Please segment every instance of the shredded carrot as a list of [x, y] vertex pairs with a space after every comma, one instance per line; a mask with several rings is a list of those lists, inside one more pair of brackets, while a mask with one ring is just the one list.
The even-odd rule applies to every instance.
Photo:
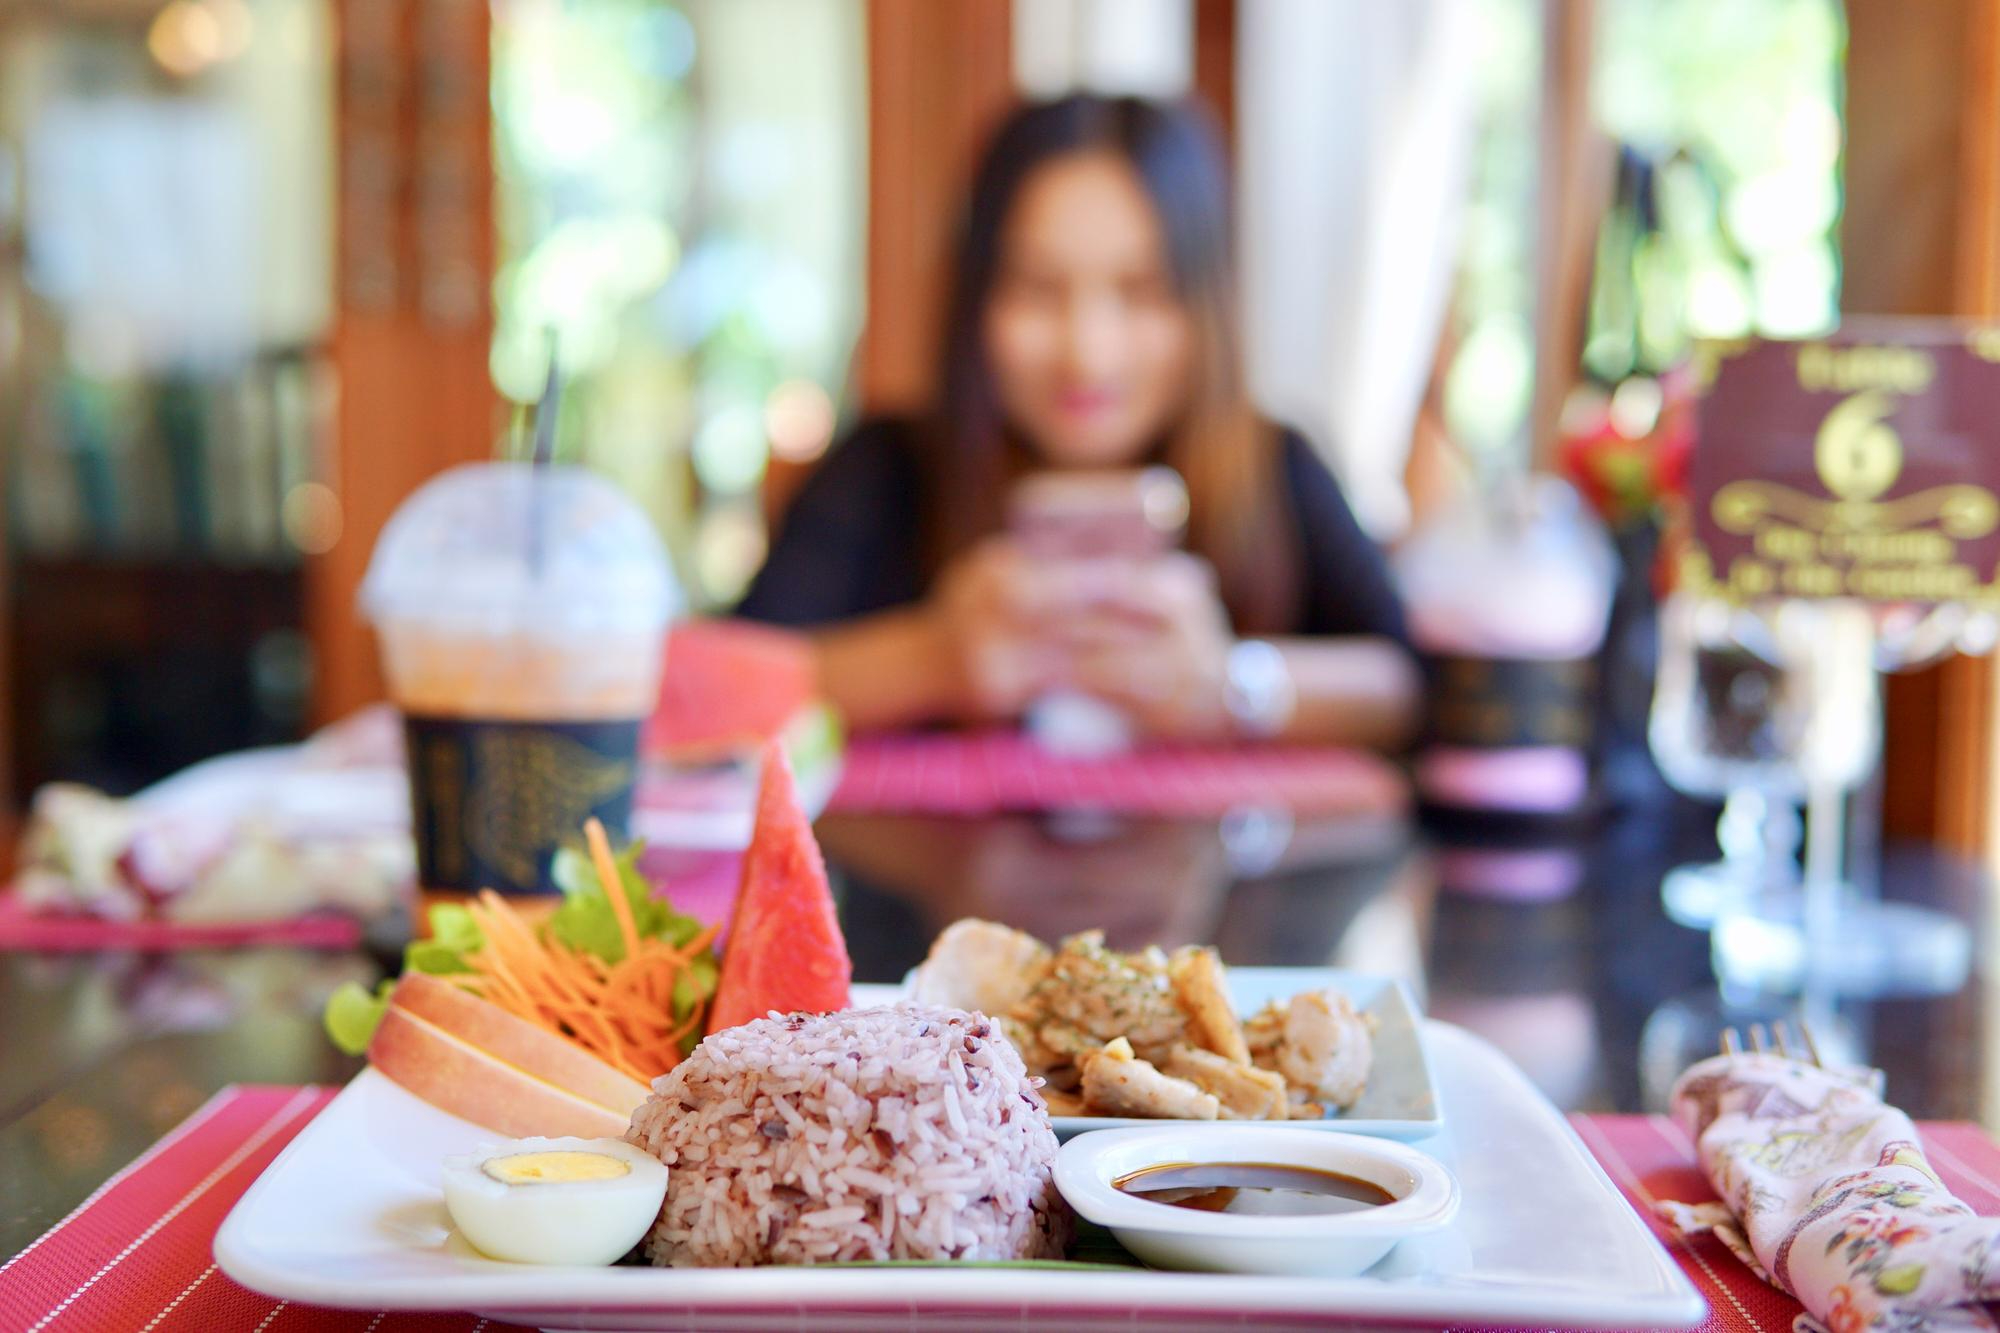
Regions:
[[647, 1083], [680, 1063], [682, 1039], [702, 1029], [707, 1001], [698, 1001], [684, 1017], [674, 1017], [673, 992], [717, 933], [712, 925], [679, 947], [662, 938], [640, 936], [601, 825], [594, 820], [585, 827], [592, 858], [611, 904], [626, 953], [615, 965], [565, 944], [526, 919], [514, 905], [488, 890], [467, 908], [481, 932], [485, 944], [465, 958], [474, 971], [456, 978], [464, 987], [536, 1026], [573, 1041], [637, 1080]]
[[584, 829], [590, 855], [621, 931], [628, 959], [638, 951], [639, 938], [621, 878], [611, 851], [607, 835], [600, 821], [593, 816], [586, 821]]

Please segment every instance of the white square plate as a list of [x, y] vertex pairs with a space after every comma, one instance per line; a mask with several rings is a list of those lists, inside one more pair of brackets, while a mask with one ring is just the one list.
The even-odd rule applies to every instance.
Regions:
[[[1437, 1098], [1453, 1109], [1450, 1129], [1423, 1145], [1457, 1171], [1464, 1196], [1460, 1217], [1445, 1232], [1405, 1244], [1361, 1277], [1335, 1280], [1102, 1270], [1022, 1270], [1002, 1268], [772, 1268], [745, 1270], [530, 1267], [490, 1261], [473, 1255], [450, 1230], [438, 1182], [441, 1159], [495, 1137], [418, 1100], [372, 1070], [363, 1073], [308, 1125], [240, 1200], [215, 1238], [215, 1260], [232, 1279], [273, 1297], [340, 1308], [472, 1310], [521, 1323], [562, 1329], [715, 1330], [783, 1327], [884, 1333], [895, 1328], [1193, 1328], [1265, 1323], [1315, 1327], [1339, 1320], [1622, 1328], [1684, 1326], [1704, 1318], [1705, 1303], [1550, 1104], [1494, 1049], [1459, 1028], [1427, 1022], [1422, 1039], [1437, 1067]], [[866, 988], [856, 999], [880, 1000], [884, 988]]]

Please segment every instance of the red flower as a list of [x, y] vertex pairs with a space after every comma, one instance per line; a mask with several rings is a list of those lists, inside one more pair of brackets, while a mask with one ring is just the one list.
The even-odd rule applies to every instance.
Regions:
[[1608, 523], [1617, 528], [1653, 516], [1662, 505], [1685, 494], [1694, 438], [1696, 400], [1691, 375], [1678, 367], [1659, 376], [1660, 410], [1644, 435], [1629, 436], [1619, 431], [1607, 400], [1570, 412], [1556, 452], [1559, 471], [1573, 482]]

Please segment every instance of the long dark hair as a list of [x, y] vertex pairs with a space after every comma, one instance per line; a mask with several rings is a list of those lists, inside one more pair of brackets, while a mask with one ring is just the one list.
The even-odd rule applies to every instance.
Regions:
[[1205, 115], [1191, 106], [1080, 95], [1023, 107], [998, 128], [979, 164], [957, 245], [934, 409], [925, 434], [930, 558], [939, 564], [1001, 527], [1006, 486], [1033, 463], [1006, 430], [983, 339], [983, 316], [999, 272], [1003, 228], [1021, 189], [1038, 168], [1068, 155], [1108, 151], [1130, 164], [1153, 205], [1165, 236], [1177, 295], [1191, 316], [1197, 341], [1187, 408], [1159, 444], [1154, 459], [1178, 470], [1190, 489], [1189, 545], [1217, 570], [1222, 599], [1239, 631], [1271, 633], [1293, 629], [1299, 614], [1299, 538], [1282, 490], [1276, 430], [1259, 418], [1248, 397], [1242, 370], [1227, 177], [1217, 139]]

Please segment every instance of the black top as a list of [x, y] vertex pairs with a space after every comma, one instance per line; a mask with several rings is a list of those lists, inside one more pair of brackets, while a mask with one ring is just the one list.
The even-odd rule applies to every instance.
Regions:
[[[798, 627], [815, 626], [915, 602], [927, 592], [920, 543], [922, 483], [914, 431], [906, 421], [878, 419], [863, 422], [832, 450], [795, 497], [764, 565], [737, 610], [744, 617]], [[1282, 472], [1304, 551], [1301, 608], [1291, 632], [1306, 635], [1403, 635], [1403, 616], [1380, 552], [1358, 526], [1333, 476], [1302, 438], [1289, 430], [1282, 432]]]

